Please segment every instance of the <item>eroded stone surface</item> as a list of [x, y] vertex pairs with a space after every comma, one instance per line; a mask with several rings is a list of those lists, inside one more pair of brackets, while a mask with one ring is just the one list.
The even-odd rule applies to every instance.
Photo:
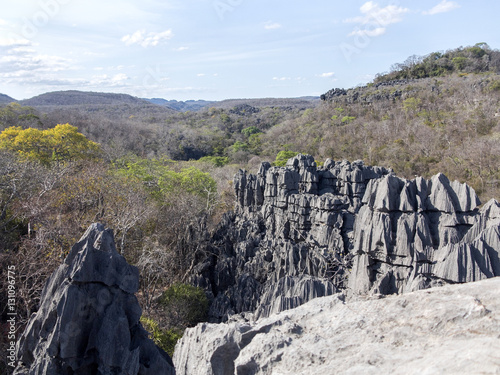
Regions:
[[141, 309], [134, 293], [138, 290], [139, 276], [137, 269], [129, 264], [116, 250], [112, 233], [99, 224], [93, 224], [71, 251], [64, 262], [50, 277], [42, 293], [40, 307], [37, 313], [32, 316], [25, 331], [18, 341], [18, 354], [19, 364], [14, 373], [35, 375], [49, 374], [54, 375], [83, 374], [175, 374], [170, 357], [155, 345], [139, 322]]
[[441, 173], [428, 180], [418, 177], [411, 181], [399, 178], [385, 168], [365, 166], [361, 161], [352, 162], [328, 160], [319, 168], [310, 155], [299, 155], [288, 161], [286, 167], [274, 167], [264, 162], [256, 175], [240, 170], [233, 179], [237, 203], [234, 215], [227, 215], [205, 250], [193, 274], [191, 283], [205, 288], [213, 301], [210, 313], [212, 321], [225, 321], [230, 314], [256, 311], [261, 316], [287, 308], [293, 308], [315, 297], [347, 289], [354, 294], [388, 294], [412, 291], [446, 283], [467, 282], [500, 275], [498, 252], [500, 248], [500, 205], [495, 201], [489, 202], [479, 211], [480, 202], [473, 189], [465, 184], [450, 181]]
[[176, 347], [173, 360], [179, 375], [311, 374], [479, 374], [497, 374], [500, 367], [500, 277], [477, 282], [429, 289], [384, 298], [372, 297], [346, 302], [341, 294], [315, 299], [295, 309], [286, 311], [255, 321], [242, 321], [225, 324], [202, 324], [188, 330]]

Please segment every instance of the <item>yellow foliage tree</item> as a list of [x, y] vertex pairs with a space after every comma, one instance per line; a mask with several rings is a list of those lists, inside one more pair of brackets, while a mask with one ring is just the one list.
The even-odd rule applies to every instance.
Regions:
[[69, 124], [58, 124], [56, 127], [45, 130], [30, 128], [24, 129], [20, 127], [13, 126], [6, 129], [0, 134], [0, 149], [16, 152], [28, 160], [33, 160], [38, 161], [45, 165], [49, 165], [53, 162], [87, 159], [93, 159], [98, 157], [100, 153], [100, 145], [87, 139], [84, 135], [78, 132], [78, 128]]

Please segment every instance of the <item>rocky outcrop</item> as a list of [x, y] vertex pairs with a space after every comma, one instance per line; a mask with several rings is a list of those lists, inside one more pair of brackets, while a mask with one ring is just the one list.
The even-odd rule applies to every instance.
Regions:
[[207, 290], [212, 300], [210, 315], [212, 321], [224, 321], [230, 315], [249, 311], [256, 312], [260, 316], [297, 306], [313, 298], [329, 295], [346, 287], [347, 271], [350, 266], [353, 228], [355, 216], [362, 204], [362, 199], [369, 180], [391, 173], [382, 168], [364, 166], [362, 162], [335, 162], [328, 159], [323, 168], [317, 168], [312, 156], [300, 155], [288, 161], [286, 168], [273, 167], [268, 163], [263, 163], [257, 175], [249, 175], [242, 170], [233, 178], [237, 201], [236, 214], [226, 216], [204, 254], [209, 254], [200, 260], [190, 282]]
[[452, 285], [383, 298], [373, 297], [355, 301], [346, 302], [341, 294], [315, 299], [293, 310], [285, 311], [257, 321], [239, 321], [226, 324], [202, 324], [188, 329], [176, 348], [173, 358], [178, 375], [308, 374], [497, 374], [500, 367], [500, 277], [487, 280], [459, 285]]
[[417, 290], [444, 283], [454, 283], [475, 281], [500, 275], [499, 259], [500, 243], [500, 205], [494, 200], [487, 203], [480, 211], [476, 210], [479, 202], [472, 188], [464, 184], [449, 181], [444, 175], [438, 174], [428, 181], [420, 178], [410, 181], [391, 176], [372, 181], [367, 188], [363, 201], [364, 205], [360, 210], [355, 224], [353, 253], [355, 254], [353, 269], [349, 279], [349, 287], [354, 293], [364, 294], [370, 292], [386, 294]]
[[[368, 85], [349, 89], [334, 88], [325, 93], [320, 96], [320, 100], [334, 102], [340, 104], [353, 104], [358, 103], [365, 104], [369, 104], [380, 101], [394, 101], [400, 98], [406, 98], [413, 89], [408, 86], [415, 80], [405, 79], [376, 83], [372, 83]], [[433, 85], [432, 89], [435, 89]]]
[[467, 185], [450, 181], [441, 173], [428, 180], [421, 178], [410, 180], [398, 178], [388, 169], [366, 166], [361, 161], [353, 162], [328, 160], [319, 168], [311, 156], [300, 155], [288, 161], [286, 167], [274, 167], [264, 162], [255, 176], [240, 170], [233, 179], [237, 202], [235, 213], [226, 216], [208, 245], [200, 254], [190, 282], [205, 289], [212, 301], [210, 313], [211, 322], [225, 321], [232, 314], [253, 312], [262, 317], [297, 306], [313, 298], [330, 295], [347, 288], [349, 295], [371, 293], [388, 294], [412, 291], [442, 284], [473, 281], [500, 275], [499, 261], [500, 225], [499, 220], [500, 205], [495, 201], [488, 202], [482, 209], [477, 209], [480, 203], [473, 189]]
[[93, 224], [70, 252], [65, 261], [50, 277], [42, 293], [40, 306], [38, 312], [32, 316], [18, 343], [18, 354], [19, 364], [14, 373], [35, 375], [40, 374], [63, 375], [74, 374], [175, 374], [170, 357], [155, 345], [139, 322], [141, 309], [134, 293], [138, 290], [139, 280], [138, 270], [129, 264], [116, 250], [112, 233], [99, 224]]

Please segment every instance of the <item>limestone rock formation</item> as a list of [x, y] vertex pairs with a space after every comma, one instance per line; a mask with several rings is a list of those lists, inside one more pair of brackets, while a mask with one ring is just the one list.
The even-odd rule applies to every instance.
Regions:
[[255, 176], [240, 169], [233, 180], [237, 201], [235, 213], [226, 216], [206, 248], [200, 252], [191, 280], [194, 285], [205, 288], [212, 301], [210, 313], [211, 321], [224, 321], [232, 314], [254, 312], [261, 316], [295, 307], [314, 298], [328, 295], [347, 289], [354, 294], [378, 293], [389, 294], [416, 290], [442, 284], [474, 281], [500, 275], [499, 258], [500, 244], [500, 205], [495, 201], [489, 202], [479, 211], [480, 202], [472, 188], [458, 182], [451, 182], [441, 173], [428, 180], [419, 177], [413, 180], [399, 178], [386, 168], [365, 166], [361, 161], [352, 162], [327, 160], [322, 167], [318, 167], [311, 156], [300, 154], [288, 161], [286, 167], [274, 167], [264, 162]]
[[[371, 84], [366, 86], [352, 88], [347, 90], [339, 88], [332, 89], [320, 96], [320, 99], [324, 101], [329, 101], [340, 104], [350, 104], [359, 103], [368, 105], [375, 102], [382, 101], [393, 101], [399, 98], [404, 98], [408, 97], [411, 90], [408, 86], [414, 81], [406, 78], [401, 80], [396, 80]], [[432, 86], [433, 91], [437, 89], [436, 87]]]
[[420, 178], [410, 181], [391, 176], [372, 181], [367, 188], [363, 201], [364, 205], [359, 211], [354, 230], [354, 263], [352, 272], [349, 278], [349, 287], [354, 293], [363, 294], [370, 292], [386, 294], [417, 290], [444, 283], [454, 283], [475, 281], [500, 275], [499, 259], [500, 243], [500, 205], [494, 200], [487, 203], [481, 210], [477, 210], [479, 201], [472, 188], [464, 184], [449, 181], [444, 175], [438, 174], [428, 181]]
[[255, 176], [240, 170], [233, 180], [238, 204], [235, 214], [226, 216], [205, 252], [194, 272], [191, 282], [210, 292], [213, 301], [210, 312], [212, 321], [222, 321], [232, 314], [255, 310], [261, 316], [297, 306], [313, 298], [329, 295], [347, 286], [347, 269], [350, 265], [353, 229], [356, 214], [362, 205], [362, 199], [369, 181], [391, 173], [388, 169], [366, 166], [360, 161], [352, 163], [327, 160], [323, 168], [318, 168], [312, 156], [300, 155], [289, 160], [285, 168], [274, 167], [264, 162]]
[[93, 224], [73, 248], [62, 265], [50, 277], [42, 293], [40, 307], [37, 313], [32, 316], [25, 331], [18, 341], [18, 354], [19, 364], [14, 373], [35, 375], [49, 374], [53, 375], [86, 374], [175, 374], [170, 357], [155, 345], [139, 322], [141, 309], [134, 294], [138, 288], [138, 270], [129, 264], [116, 250], [112, 233], [99, 224]]
[[341, 294], [316, 299], [296, 308], [256, 321], [242, 321], [225, 324], [201, 324], [188, 330], [176, 347], [173, 359], [178, 375], [236, 375], [299, 374], [305, 375], [328, 374], [497, 374], [500, 367], [500, 277], [459, 285], [452, 285], [383, 298], [376, 297], [366, 298], [357, 301], [345, 302]]

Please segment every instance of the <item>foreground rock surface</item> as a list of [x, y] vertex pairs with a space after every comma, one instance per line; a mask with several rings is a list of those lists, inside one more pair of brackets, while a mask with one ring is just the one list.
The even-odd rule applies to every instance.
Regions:
[[134, 293], [138, 290], [139, 277], [137, 269], [129, 264], [116, 250], [112, 233], [99, 224], [93, 224], [71, 251], [64, 262], [49, 279], [42, 293], [40, 307], [37, 313], [31, 318], [25, 331], [18, 342], [18, 354], [19, 364], [14, 374], [42, 375], [97, 374], [175, 374], [171, 359], [148, 338], [148, 334], [140, 324], [141, 309]]
[[452, 285], [382, 298], [381, 296], [345, 303], [341, 294], [315, 299], [295, 309], [279, 313], [255, 322], [243, 321], [224, 324], [202, 324], [188, 330], [176, 347], [173, 360], [178, 375], [316, 374], [498, 374], [500, 370], [500, 277], [472, 283]]

